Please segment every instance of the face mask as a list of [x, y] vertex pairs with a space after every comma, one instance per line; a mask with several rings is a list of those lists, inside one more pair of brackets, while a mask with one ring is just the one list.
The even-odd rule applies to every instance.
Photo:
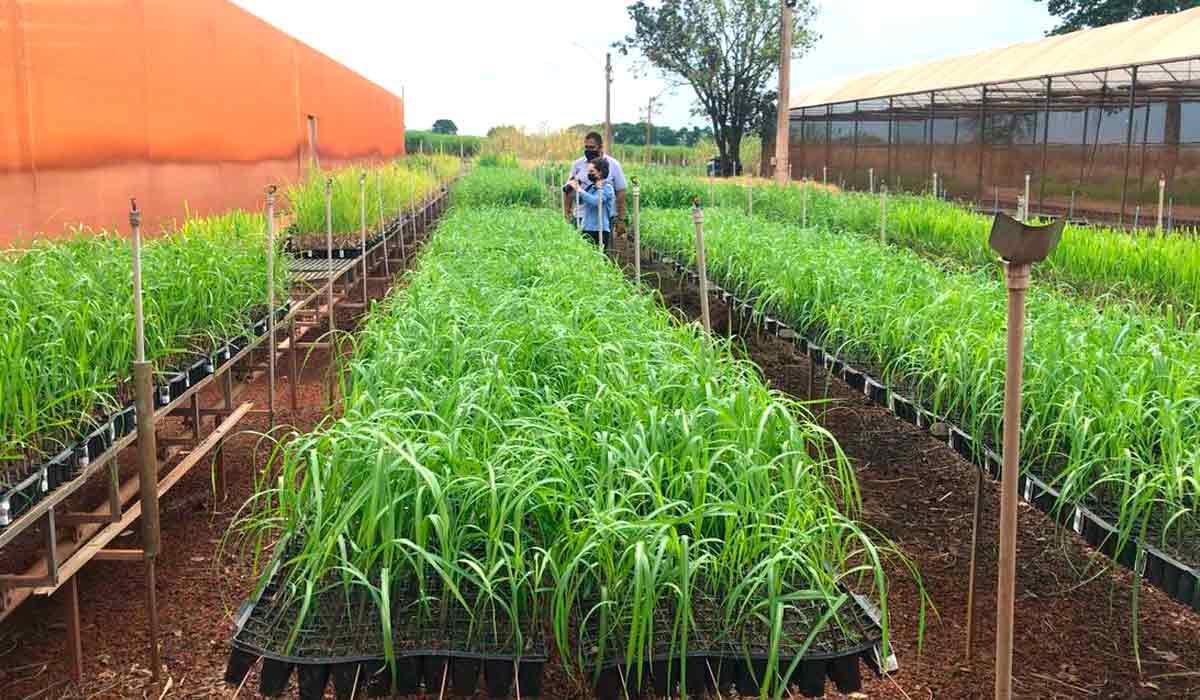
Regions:
[[601, 155], [601, 151], [585, 148], [584, 151], [584, 156], [586, 160], [591, 160]]

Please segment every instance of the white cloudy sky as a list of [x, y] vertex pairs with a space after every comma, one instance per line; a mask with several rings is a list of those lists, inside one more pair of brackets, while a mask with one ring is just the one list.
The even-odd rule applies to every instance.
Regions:
[[[394, 92], [405, 94], [408, 128], [428, 128], [436, 118], [452, 118], [463, 133], [482, 134], [496, 124], [516, 124], [535, 130], [603, 120], [603, 57], [610, 44], [630, 32], [631, 25], [621, 0], [602, 0], [583, 3], [560, 0], [340, 0], [336, 3], [313, 0], [233, 0], [238, 4]], [[811, 52], [793, 64], [793, 91], [808, 85], [1039, 38], [1054, 24], [1043, 3], [1025, 0], [816, 0], [822, 9], [815, 28], [823, 37]], [[647, 99], [663, 92], [665, 84], [661, 79], [633, 75], [631, 59], [614, 54], [613, 121], [640, 121]], [[692, 99], [688, 88], [665, 94], [655, 121], [676, 127], [704, 122], [688, 114]]]

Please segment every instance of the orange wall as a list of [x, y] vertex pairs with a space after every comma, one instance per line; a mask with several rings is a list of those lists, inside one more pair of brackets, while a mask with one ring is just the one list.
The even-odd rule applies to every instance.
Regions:
[[64, 235], [69, 224], [124, 225], [129, 196], [135, 196], [150, 223], [183, 215], [185, 199], [191, 211], [201, 213], [259, 206], [264, 185], [300, 178], [309, 163], [308, 115], [317, 117], [318, 151], [322, 166], [404, 154], [403, 102], [398, 97], [225, 0], [0, 0], [0, 246]]

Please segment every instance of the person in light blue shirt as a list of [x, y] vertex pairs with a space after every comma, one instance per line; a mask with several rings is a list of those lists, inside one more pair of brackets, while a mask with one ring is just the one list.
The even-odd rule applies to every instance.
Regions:
[[612, 227], [615, 204], [615, 191], [609, 181], [610, 175], [609, 165], [605, 158], [599, 157], [587, 163], [586, 185], [575, 178], [569, 181], [571, 188], [575, 191], [581, 212], [580, 225], [584, 237], [601, 247], [607, 252], [612, 248]]
[[[626, 211], [626, 179], [619, 161], [609, 155], [603, 153], [603, 138], [598, 132], [590, 132], [584, 138], [584, 157], [575, 160], [570, 171], [570, 177], [586, 185], [588, 164], [597, 158], [602, 158], [607, 162], [609, 174], [607, 180], [614, 190], [615, 200], [615, 215], [612, 226], [617, 235], [623, 235], [625, 231]], [[580, 224], [581, 210], [576, 201], [575, 192], [564, 189], [563, 211], [567, 221], [578, 228]]]

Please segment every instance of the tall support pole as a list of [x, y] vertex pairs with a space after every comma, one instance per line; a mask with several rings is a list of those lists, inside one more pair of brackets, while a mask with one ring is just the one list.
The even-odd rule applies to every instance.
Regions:
[[978, 142], [977, 165], [977, 198], [978, 206], [982, 208], [984, 189], [984, 165], [987, 137], [987, 96], [988, 88], [985, 84], [981, 89], [981, 97], [977, 138]]
[[[935, 92], [931, 91], [929, 94], [928, 126], [926, 131], [927, 137], [927, 176], [932, 177], [936, 182], [936, 176], [934, 170], [934, 135], [935, 113]], [[933, 192], [935, 198], [937, 195], [936, 186]]]
[[1163, 217], [1166, 182], [1165, 175], [1160, 175], [1158, 186], [1157, 215], [1156, 218], [1156, 230], [1161, 234], [1163, 230]]
[[155, 579], [155, 560], [160, 548], [160, 529], [157, 450], [153, 398], [153, 366], [145, 358], [145, 333], [141, 262], [141, 212], [131, 198], [130, 221], [132, 236], [132, 261], [135, 332], [134, 360], [133, 364], [139, 464], [139, 487], [146, 586], [146, 599], [150, 644], [151, 669], [154, 682], [158, 683], [161, 678], [161, 663], [158, 642], [158, 615]]
[[693, 201], [693, 219], [695, 227], [695, 239], [699, 285], [699, 293], [702, 325], [706, 332], [712, 332], [707, 291], [706, 258], [703, 231], [703, 211], [698, 198]]
[[892, 153], [894, 138], [894, 97], [888, 97], [888, 135], [886, 157], [886, 167], [884, 177], [884, 182], [890, 182], [892, 177]]
[[869, 193], [874, 194], [875, 189], [874, 182], [874, 170], [873, 166], [868, 168]]
[[880, 189], [881, 215], [880, 218], [880, 244], [887, 244], [887, 186], [883, 185]]
[[775, 180], [783, 185], [790, 180], [789, 147], [790, 72], [792, 48], [792, 13], [788, 0], [781, 0], [781, 40], [776, 134], [775, 155]]
[[274, 268], [275, 264], [274, 201], [276, 185], [269, 185], [266, 192], [267, 241], [266, 257], [267, 261], [267, 337], [265, 348], [268, 358], [268, 404], [269, 426], [273, 429], [275, 425], [275, 404], [276, 358], [277, 352], [275, 282]]
[[335, 304], [335, 292], [334, 288], [335, 282], [335, 265], [333, 255], [332, 217], [332, 196], [333, 178], [327, 178], [325, 190], [325, 211], [327, 254], [327, 309], [330, 338], [332, 343], [332, 336], [336, 329], [334, 308]]
[[381, 180], [382, 174], [377, 171], [377, 190], [378, 212], [379, 229], [382, 240], [382, 250], [383, 256], [384, 274], [388, 281], [389, 286], [391, 282], [390, 266], [387, 241], [388, 237], [386, 232], [384, 216], [384, 210], [383, 189]]
[[1051, 115], [1052, 85], [1052, 78], [1048, 77], [1045, 80], [1045, 96], [1043, 118], [1042, 148], [1041, 163], [1039, 174], [1039, 192], [1038, 209], [1040, 214], [1045, 213], [1045, 194], [1048, 177], [1048, 145], [1049, 123]]
[[366, 173], [365, 171], [359, 176], [360, 194], [360, 237], [361, 287], [363, 304], [365, 309], [368, 303], [368, 275], [366, 237], [365, 180], [366, 182]]
[[605, 66], [605, 146], [610, 149], [613, 147], [612, 137], [611, 108], [611, 96], [612, 74], [611, 53], [606, 53]]
[[1020, 463], [1021, 391], [1025, 326], [1025, 298], [1029, 286], [1031, 265], [1027, 263], [1015, 263], [1005, 262], [1005, 274], [1008, 293], [1006, 366], [1001, 487], [1000, 540], [998, 575], [995, 700], [1009, 700], [1012, 695], [1012, 672], [1018, 494], [1018, 486]]
[[641, 258], [640, 235], [640, 184], [636, 177], [632, 179], [632, 202], [633, 212], [632, 214], [635, 275], [640, 284], [641, 276]]
[[1031, 177], [1030, 173], [1026, 171], [1024, 182], [1024, 205], [1022, 209], [1022, 220], [1029, 218], [1030, 189]]
[[1124, 218], [1126, 210], [1128, 194], [1129, 170], [1131, 163], [1134, 112], [1138, 74], [1138, 66], [1132, 66], [1131, 71], [1131, 80], [1129, 90], [1127, 128], [1127, 137], [1124, 160], [1124, 171], [1122, 184], [1121, 201], [1119, 220], [1120, 225], [1124, 226]]

